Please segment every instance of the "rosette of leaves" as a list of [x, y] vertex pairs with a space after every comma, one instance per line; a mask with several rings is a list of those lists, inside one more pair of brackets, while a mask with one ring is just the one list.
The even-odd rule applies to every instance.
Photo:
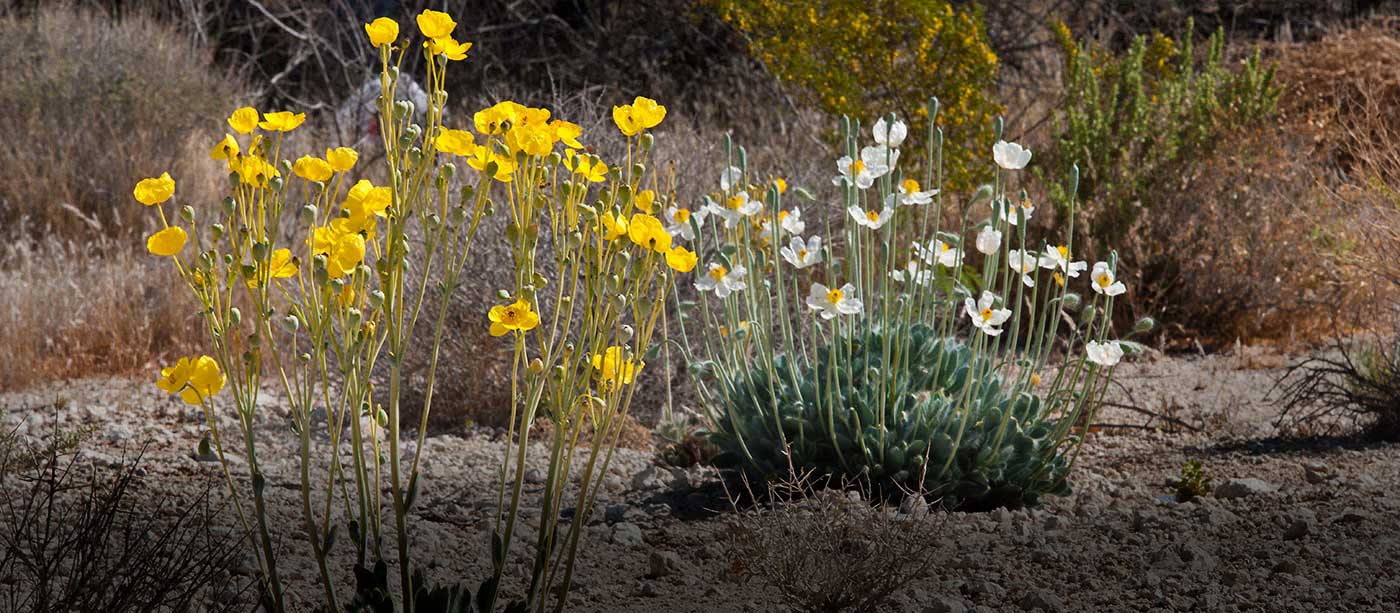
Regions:
[[1031, 392], [1015, 389], [995, 372], [987, 356], [976, 357], [972, 348], [923, 324], [890, 328], [887, 333], [872, 325], [818, 348], [815, 360], [799, 365], [786, 356], [775, 357], [771, 370], [761, 365], [738, 370], [722, 382], [723, 395], [711, 441], [722, 450], [715, 464], [743, 469], [752, 479], [778, 479], [796, 474], [842, 483], [858, 482], [889, 498], [911, 491], [921, 492], [951, 509], [976, 510], [1033, 505], [1045, 494], [1068, 494], [1065, 432], [1046, 416], [1046, 402]]

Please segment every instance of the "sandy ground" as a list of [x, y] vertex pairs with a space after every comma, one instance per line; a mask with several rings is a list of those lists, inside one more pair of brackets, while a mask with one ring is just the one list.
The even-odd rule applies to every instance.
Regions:
[[[1102, 422], [1133, 427], [1105, 428], [1090, 437], [1073, 478], [1074, 493], [1029, 510], [970, 514], [872, 508], [864, 502], [845, 503], [868, 515], [870, 530], [895, 530], [920, 542], [918, 560], [866, 560], [896, 570], [917, 562], [921, 568], [879, 610], [921, 612], [996, 611], [1396, 611], [1400, 603], [1400, 446], [1367, 445], [1345, 440], [1291, 441], [1277, 438], [1270, 390], [1288, 360], [1281, 356], [1246, 351], [1244, 355], [1146, 359], [1122, 367], [1112, 401], [1171, 416], [1184, 426], [1125, 408], [1106, 409]], [[569, 609], [583, 611], [759, 611], [808, 609], [786, 601], [773, 583], [781, 577], [774, 560], [856, 575], [849, 559], [803, 559], [802, 538], [759, 557], [734, 537], [784, 519], [771, 511], [734, 513], [712, 471], [654, 468], [652, 453], [622, 449], [608, 470], [606, 496], [593, 511]], [[68, 429], [83, 423], [97, 427], [80, 456], [97, 468], [108, 467], [147, 444], [138, 492], [192, 498], [209, 486], [222, 498], [218, 465], [193, 459], [203, 419], [147, 382], [84, 379], [0, 396], [0, 424], [31, 437], [47, 432], [54, 419]], [[480, 580], [487, 564], [487, 537], [496, 504], [494, 472], [505, 447], [491, 431], [430, 436], [421, 495], [412, 526], [416, 557], [435, 580]], [[284, 546], [283, 567], [304, 611], [316, 603], [315, 573], [304, 551], [293, 435], [271, 397], [259, 423], [276, 531]], [[1186, 504], [1172, 501], [1169, 482], [1188, 458], [1199, 459], [1217, 486], [1215, 494]], [[245, 558], [229, 579], [236, 586], [250, 581], [251, 565]], [[526, 494], [543, 487], [531, 479]], [[44, 408], [66, 399], [62, 409]], [[227, 590], [216, 598], [238, 598]]]

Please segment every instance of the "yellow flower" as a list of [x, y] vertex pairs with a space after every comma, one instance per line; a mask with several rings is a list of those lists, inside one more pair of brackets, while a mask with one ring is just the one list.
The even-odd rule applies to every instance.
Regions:
[[571, 149], [565, 151], [565, 166], [570, 170], [580, 175], [589, 182], [598, 183], [606, 180], [609, 170], [608, 166], [600, 160], [596, 160], [591, 164], [586, 156], [578, 155]]
[[325, 158], [330, 165], [335, 171], [344, 172], [348, 171], [354, 167], [358, 160], [359, 155], [353, 148], [345, 147], [340, 147], [326, 150]]
[[511, 159], [495, 153], [485, 146], [474, 146], [473, 155], [468, 158], [468, 165], [484, 174], [494, 162], [496, 169], [492, 179], [505, 183], [510, 182], [516, 165]]
[[534, 156], [547, 156], [552, 150], [555, 137], [553, 130], [545, 126], [523, 124], [510, 128], [505, 137], [505, 143], [512, 154], [523, 153]]
[[397, 39], [399, 32], [399, 24], [392, 19], [385, 17], [379, 17], [372, 22], [364, 25], [365, 31], [372, 45], [377, 47], [392, 44]]
[[199, 405], [219, 392], [226, 383], [226, 378], [222, 373], [216, 360], [208, 356], [201, 356], [197, 358], [186, 357], [179, 359], [176, 365], [161, 369], [161, 379], [156, 383], [159, 388], [171, 394], [178, 393], [185, 403], [191, 405]]
[[429, 39], [449, 37], [457, 24], [447, 13], [431, 10], [424, 10], [416, 19], [417, 25], [424, 36]]
[[628, 235], [632, 242], [645, 248], [664, 254], [671, 248], [672, 238], [664, 229], [662, 222], [655, 217], [647, 214], [638, 213], [633, 215], [628, 225]]
[[773, 184], [777, 189], [780, 194], [784, 194], [787, 190], [788, 186], [787, 182], [781, 178], [777, 178], [773, 180]]
[[535, 328], [540, 320], [539, 315], [531, 310], [530, 304], [522, 299], [518, 299], [515, 303], [508, 305], [498, 305], [491, 308], [488, 313], [488, 318], [491, 322], [489, 331], [492, 336], [502, 336], [511, 331], [528, 331]]
[[490, 135], [499, 134], [503, 129], [503, 124], [512, 120], [514, 116], [501, 106], [506, 103], [501, 103], [477, 112], [473, 116], [473, 122], [476, 129], [479, 133]]
[[220, 160], [233, 160], [239, 155], [240, 151], [239, 145], [232, 135], [226, 134], [224, 138], [216, 144], [210, 152], [211, 159]]
[[307, 155], [300, 158], [294, 163], [293, 172], [298, 176], [308, 181], [317, 182], [324, 182], [333, 176], [334, 171], [331, 165], [325, 160], [315, 157]]
[[258, 126], [258, 111], [252, 107], [243, 107], [233, 111], [227, 121], [234, 131], [241, 134], [250, 134]]
[[635, 377], [645, 365], [644, 361], [624, 359], [625, 348], [618, 346], [613, 346], [606, 349], [603, 354], [594, 354], [591, 360], [592, 366], [598, 373], [605, 386], [611, 387], [620, 384], [624, 385], [633, 383]]
[[300, 113], [294, 114], [288, 111], [280, 111], [272, 113], [265, 113], [263, 116], [265, 120], [258, 124], [262, 129], [271, 131], [286, 132], [292, 131], [303, 123], [306, 117], [304, 113]]
[[469, 132], [464, 130], [442, 129], [434, 141], [436, 149], [441, 152], [466, 157], [474, 152], [473, 146], [474, 136]]
[[459, 42], [449, 36], [445, 37], [435, 38], [425, 42], [424, 46], [429, 50], [432, 55], [445, 55], [449, 61], [460, 61], [466, 59], [466, 55], [472, 46], [472, 42]]
[[281, 175], [278, 170], [261, 157], [247, 156], [242, 158], [236, 170], [243, 184], [259, 187], [267, 187], [269, 179]]
[[187, 236], [184, 230], [177, 226], [171, 226], [152, 234], [147, 240], [147, 248], [149, 252], [155, 255], [164, 257], [173, 256], [180, 252], [187, 241]]
[[698, 258], [696, 254], [681, 246], [675, 246], [666, 252], [666, 262], [669, 267], [678, 272], [691, 272], [697, 264]]
[[358, 233], [344, 231], [334, 225], [316, 228], [312, 234], [313, 252], [319, 255], [325, 255], [327, 272], [331, 278], [338, 278], [353, 271], [363, 260], [366, 246], [365, 237]]
[[392, 203], [392, 188], [388, 186], [374, 186], [369, 180], [361, 179], [348, 191], [343, 208], [350, 213], [352, 218], [373, 216], [386, 217], [386, 211]]
[[656, 196], [654, 190], [642, 190], [635, 195], [634, 202], [635, 206], [646, 213], [651, 214], [652, 212]]
[[579, 149], [583, 147], [582, 143], [577, 140], [582, 134], [582, 127], [576, 124], [562, 120], [556, 119], [547, 124], [554, 129], [556, 138], [565, 145], [574, 149]]
[[149, 178], [143, 179], [137, 183], [133, 191], [134, 198], [143, 204], [148, 206], [160, 204], [170, 199], [173, 195], [175, 188], [175, 182], [167, 172], [156, 178]]
[[[285, 248], [274, 250], [268, 265], [268, 277], [272, 280], [295, 277], [299, 270], [299, 266], [293, 258], [290, 250]], [[259, 277], [255, 276], [246, 280], [246, 285], [251, 288], [256, 288], [259, 284]]]
[[354, 303], [356, 295], [352, 284], [345, 284], [338, 295], [337, 300], [338, 305], [342, 307], [346, 307]]
[[604, 212], [600, 216], [604, 230], [602, 233], [606, 240], [615, 240], [628, 235], [628, 222], [626, 218], [621, 215], [614, 215], [610, 213]]
[[634, 136], [642, 131], [659, 125], [666, 115], [666, 107], [657, 104], [655, 100], [639, 96], [629, 105], [617, 106], [613, 107], [613, 118], [616, 125], [625, 136]]

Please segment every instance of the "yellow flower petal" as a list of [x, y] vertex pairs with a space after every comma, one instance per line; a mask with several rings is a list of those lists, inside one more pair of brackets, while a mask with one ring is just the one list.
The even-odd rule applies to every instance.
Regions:
[[365, 31], [372, 45], [377, 47], [391, 44], [396, 41], [399, 33], [399, 24], [392, 19], [385, 17], [380, 17], [369, 23], [364, 25]]
[[238, 133], [243, 134], [250, 134], [258, 126], [258, 111], [252, 107], [243, 107], [234, 111], [226, 122]]
[[133, 191], [135, 199], [145, 205], [149, 206], [163, 203], [172, 197], [175, 189], [175, 182], [168, 172], [157, 178], [143, 179], [137, 183]]
[[179, 253], [187, 241], [187, 236], [184, 230], [177, 226], [172, 226], [152, 234], [147, 240], [147, 248], [149, 252], [155, 255], [164, 257], [173, 256]]

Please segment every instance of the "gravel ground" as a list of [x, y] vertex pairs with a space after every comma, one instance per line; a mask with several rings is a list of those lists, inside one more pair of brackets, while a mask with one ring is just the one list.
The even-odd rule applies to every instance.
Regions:
[[[1105, 425], [1086, 443], [1073, 478], [1074, 493], [1034, 509], [976, 514], [926, 512], [916, 504], [882, 510], [858, 503], [871, 531], [892, 527], [920, 541], [926, 565], [879, 610], [921, 612], [1000, 611], [1396, 611], [1400, 605], [1400, 448], [1341, 440], [1292, 441], [1277, 438], [1270, 392], [1288, 358], [1247, 349], [1238, 355], [1149, 359], [1123, 366], [1111, 400], [1126, 407], [1108, 408], [1101, 417]], [[787, 516], [768, 511], [733, 512], [713, 472], [654, 468], [650, 451], [619, 449], [605, 479], [606, 495], [592, 515], [569, 609], [583, 611], [794, 611], [773, 584], [782, 575], [754, 567], [753, 550], [734, 537]], [[116, 465], [145, 443], [144, 473], [136, 487], [144, 494], [193, 498], [210, 486], [222, 497], [218, 465], [193, 459], [203, 419], [147, 382], [83, 379], [0, 396], [0, 424], [30, 438], [48, 432], [53, 420], [68, 428], [83, 424], [97, 428], [79, 456], [98, 468]], [[412, 526], [416, 556], [435, 580], [481, 579], [486, 566], [487, 536], [495, 506], [494, 471], [505, 448], [495, 432], [481, 430], [429, 437], [420, 502]], [[284, 544], [283, 568], [296, 593], [317, 598], [314, 569], [303, 553], [294, 438], [271, 396], [259, 422], [275, 527]], [[1189, 503], [1171, 501], [1170, 482], [1188, 458], [1199, 459], [1216, 484], [1214, 494]], [[765, 560], [800, 557], [804, 545], [796, 538], [789, 551], [766, 552]], [[248, 582], [252, 565], [245, 560], [230, 579]], [[848, 559], [817, 559], [815, 565], [857, 564]], [[902, 561], [876, 560], [864, 563], [900, 567]], [[300, 611], [315, 605], [310, 600], [293, 603]], [[225, 529], [238, 524], [227, 511]], [[1149, 418], [1142, 409], [1173, 419]], [[542, 487], [529, 479], [527, 493]]]

